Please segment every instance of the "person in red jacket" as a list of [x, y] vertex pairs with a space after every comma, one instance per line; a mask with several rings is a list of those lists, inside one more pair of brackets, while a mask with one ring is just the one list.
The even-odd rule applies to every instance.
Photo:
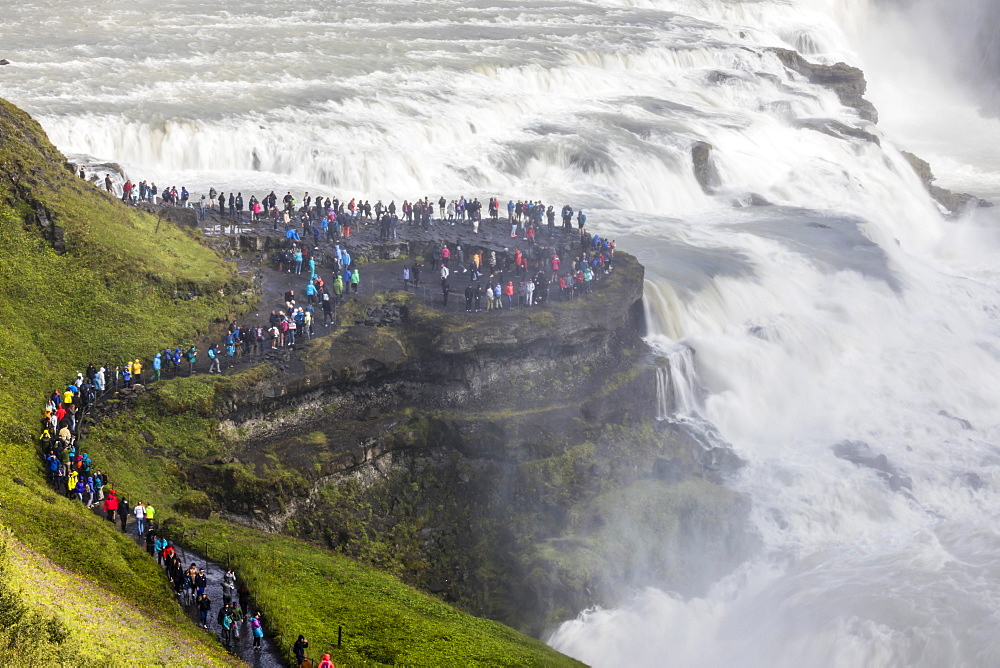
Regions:
[[317, 667], [318, 668], [336, 668], [334, 663], [333, 663], [329, 654], [324, 654], [322, 658]]
[[110, 489], [102, 507], [105, 513], [107, 521], [114, 523], [116, 513], [119, 507], [119, 502], [115, 491]]
[[508, 281], [504, 289], [504, 293], [507, 297], [508, 304], [508, 308], [513, 308], [513, 296], [515, 293], [514, 285], [512, 281]]

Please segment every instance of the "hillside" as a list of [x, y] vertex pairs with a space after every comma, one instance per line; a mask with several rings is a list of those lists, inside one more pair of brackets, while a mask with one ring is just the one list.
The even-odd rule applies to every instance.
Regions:
[[[120, 364], [135, 357], [147, 358], [158, 349], [198, 342], [214, 327], [240, 315], [255, 301], [255, 288], [204, 244], [197, 229], [182, 229], [163, 219], [125, 206], [77, 178], [29, 115], [0, 99], [0, 314], [7, 326], [0, 333], [0, 460], [6, 475], [0, 497], [0, 664], [217, 665], [233, 662], [213, 637], [196, 628], [181, 612], [155, 563], [113, 526], [49, 488], [34, 445], [44, 398], [90, 363]], [[195, 528], [209, 555], [246, 568], [254, 599], [267, 608], [267, 627], [286, 636], [306, 630], [328, 643], [334, 621], [345, 619], [353, 644], [337, 655], [339, 664], [579, 665], [538, 642], [499, 624], [470, 616], [406, 585], [394, 577], [317, 547], [220, 522]], [[168, 515], [184, 485], [159, 481], [166, 461], [134, 450], [128, 437], [93, 451], [96, 464], [127, 490], [144, 493]], [[178, 445], [197, 448], [204, 420], [192, 409], [182, 422], [192, 430], [173, 435]], [[364, 589], [322, 594], [332, 572], [345, 573]], [[281, 575], [252, 569], [262, 545], [271, 559], [280, 559]], [[301, 610], [287, 601], [289, 586], [303, 597], [316, 590], [312, 605]], [[127, 642], [138, 626], [152, 637], [148, 643]], [[116, 426], [129, 421], [128, 411], [115, 417]]]
[[[186, 621], [167, 588], [158, 568], [125, 537], [82, 507], [54, 493], [44, 479], [34, 443], [45, 396], [71, 378], [90, 361], [120, 363], [140, 352], [193, 339], [213, 321], [238, 310], [249, 285], [192, 234], [147, 214], [128, 209], [75, 178], [36, 122], [6, 101], [0, 100], [0, 315], [5, 325], [0, 333], [0, 465], [6, 476], [0, 487], [0, 523], [17, 537], [8, 549], [23, 561], [27, 547], [103, 590], [94, 597], [116, 596], [147, 618], [159, 620], [186, 638], [197, 663], [208, 665], [229, 661], [220, 647]], [[52, 628], [72, 630], [36, 637], [4, 623], [0, 636], [12, 655], [33, 656], [33, 663], [51, 663], [74, 647], [74, 629], [86, 623], [90, 611], [67, 600], [48, 610], [39, 591], [30, 587], [8, 595], [51, 621]], [[128, 646], [118, 646], [112, 655], [97, 649], [88, 658], [98, 663], [150, 661], [143, 651], [132, 655]], [[107, 633], [128, 633], [109, 619]]]

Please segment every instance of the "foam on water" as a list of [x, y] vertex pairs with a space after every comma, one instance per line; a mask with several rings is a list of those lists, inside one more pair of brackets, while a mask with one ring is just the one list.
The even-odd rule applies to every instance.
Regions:
[[[331, 3], [247, 0], [224, 10], [201, 2], [27, 2], [6, 9], [4, 94], [36, 115], [63, 151], [122, 163], [133, 176], [200, 189], [298, 188], [350, 197], [525, 196], [586, 207], [593, 228], [613, 236], [647, 266], [647, 312], [653, 346], [665, 353], [671, 373], [661, 373], [662, 416], [701, 431], [707, 448], [728, 442], [747, 463], [730, 485], [749, 496], [762, 551], [698, 598], [687, 600], [651, 587], [611, 609], [586, 611], [553, 631], [549, 643], [594, 665], [808, 666], [1000, 665], [1000, 646], [994, 635], [999, 598], [1000, 423], [993, 401], [1000, 393], [1000, 338], [997, 216], [989, 211], [946, 221], [899, 150], [915, 148], [931, 160], [945, 184], [1000, 195], [1000, 123], [983, 114], [910, 35], [907, 16], [872, 0], [548, 0]], [[835, 94], [784, 69], [770, 46], [795, 47], [814, 61], [864, 66], [884, 123], [877, 129], [840, 104]], [[912, 480], [912, 490], [893, 490], [877, 472], [838, 458], [830, 447], [841, 441], [864, 442]], [[833, 119], [878, 135], [882, 143], [836, 138], [796, 123], [805, 119]], [[707, 195], [695, 179], [691, 146], [709, 141], [720, 185]], [[732, 208], [754, 193], [776, 206]]]

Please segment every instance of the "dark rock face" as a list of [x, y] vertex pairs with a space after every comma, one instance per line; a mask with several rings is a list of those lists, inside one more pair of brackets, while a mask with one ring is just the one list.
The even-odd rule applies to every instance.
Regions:
[[968, 420], [952, 415], [947, 411], [942, 409], [938, 413], [938, 415], [949, 419], [955, 421], [960, 424], [962, 428], [967, 430], [972, 429], [972, 425]]
[[714, 147], [710, 144], [702, 141], [697, 141], [692, 147], [691, 151], [694, 167], [694, 173], [697, 180], [703, 191], [707, 194], [712, 194], [721, 184], [721, 179], [716, 166], [712, 158], [712, 152]]
[[[187, 513], [217, 512], [220, 516], [269, 530], [286, 532], [375, 563], [390, 564], [408, 580], [472, 611], [535, 633], [593, 603], [612, 604], [628, 587], [654, 584], [691, 593], [736, 565], [747, 550], [745, 499], [713, 482], [731, 465], [680, 434], [655, 426], [655, 374], [643, 341], [642, 268], [632, 257], [616, 252], [615, 270], [590, 297], [480, 318], [431, 310], [404, 293], [390, 293], [344, 305], [340, 318], [351, 325], [311, 343], [296, 371], [281, 371], [221, 399], [220, 431], [231, 434], [237, 461], [207, 459], [185, 470], [189, 488], [206, 492], [209, 501], [194, 497], [184, 505]], [[626, 546], [609, 526], [619, 515], [632, 510], [657, 524], [655, 532]], [[625, 568], [620, 557], [631, 549], [644, 558]], [[706, 565], [705, 553], [718, 556]]]
[[851, 138], [873, 143], [881, 147], [881, 140], [875, 135], [832, 119], [797, 119], [794, 123], [796, 127], [807, 129], [822, 133], [840, 139]]
[[55, 216], [42, 204], [36, 202], [32, 203], [34, 211], [34, 217], [36, 222], [42, 233], [43, 238], [50, 244], [57, 253], [61, 254], [65, 253], [65, 233], [63, 228], [55, 224], [54, 220]]
[[773, 48], [769, 50], [776, 55], [787, 68], [803, 76], [812, 83], [830, 88], [837, 94], [842, 104], [855, 109], [862, 118], [873, 123], [878, 123], [878, 113], [873, 104], [864, 98], [867, 87], [867, 82], [861, 70], [841, 62], [833, 65], [821, 65], [808, 62], [798, 52], [780, 48]]
[[936, 179], [929, 164], [914, 154], [904, 151], [903, 154], [914, 170], [932, 197], [948, 210], [953, 215], [959, 214], [971, 207], [991, 207], [992, 203], [969, 194], [963, 193], [954, 193], [933, 184]]
[[872, 469], [886, 482], [893, 491], [900, 491], [905, 490], [907, 494], [912, 491], [912, 480], [891, 463], [884, 454], [876, 454], [867, 443], [852, 441], [844, 441], [833, 446], [833, 452], [837, 457], [863, 467]]
[[169, 221], [177, 225], [193, 228], [197, 228], [199, 224], [196, 211], [194, 209], [169, 206], [146, 206], [145, 209], [150, 214], [155, 215], [159, 218]]
[[760, 194], [752, 192], [747, 192], [732, 200], [731, 203], [733, 207], [740, 208], [754, 206], [771, 206], [774, 204]]
[[364, 318], [355, 320], [355, 325], [363, 325], [369, 327], [375, 326], [380, 327], [400, 325], [406, 321], [408, 314], [408, 310], [404, 305], [385, 304], [378, 306], [365, 309]]

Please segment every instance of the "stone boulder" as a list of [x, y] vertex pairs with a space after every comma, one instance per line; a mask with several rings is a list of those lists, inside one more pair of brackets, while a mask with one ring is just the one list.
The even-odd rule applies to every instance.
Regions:
[[969, 208], [982, 207], [991, 207], [992, 203], [966, 193], [956, 193], [934, 185], [936, 178], [929, 164], [914, 154], [904, 151], [903, 154], [931, 196], [953, 215], [958, 215]]
[[873, 104], [864, 97], [867, 87], [867, 82], [861, 70], [841, 62], [831, 65], [811, 64], [796, 51], [780, 48], [767, 49], [776, 55], [785, 67], [799, 74], [812, 83], [826, 87], [836, 93], [842, 104], [856, 110], [863, 119], [876, 123], [878, 122], [878, 113]]
[[695, 177], [705, 194], [712, 194], [721, 184], [721, 178], [712, 156], [713, 146], [706, 142], [698, 141], [693, 144], [691, 151]]
[[833, 445], [834, 456], [859, 466], [874, 470], [880, 478], [886, 482], [892, 491], [903, 491], [908, 494], [912, 491], [912, 480], [888, 460], [885, 454], [876, 454], [867, 443], [855, 441], [844, 441]]

